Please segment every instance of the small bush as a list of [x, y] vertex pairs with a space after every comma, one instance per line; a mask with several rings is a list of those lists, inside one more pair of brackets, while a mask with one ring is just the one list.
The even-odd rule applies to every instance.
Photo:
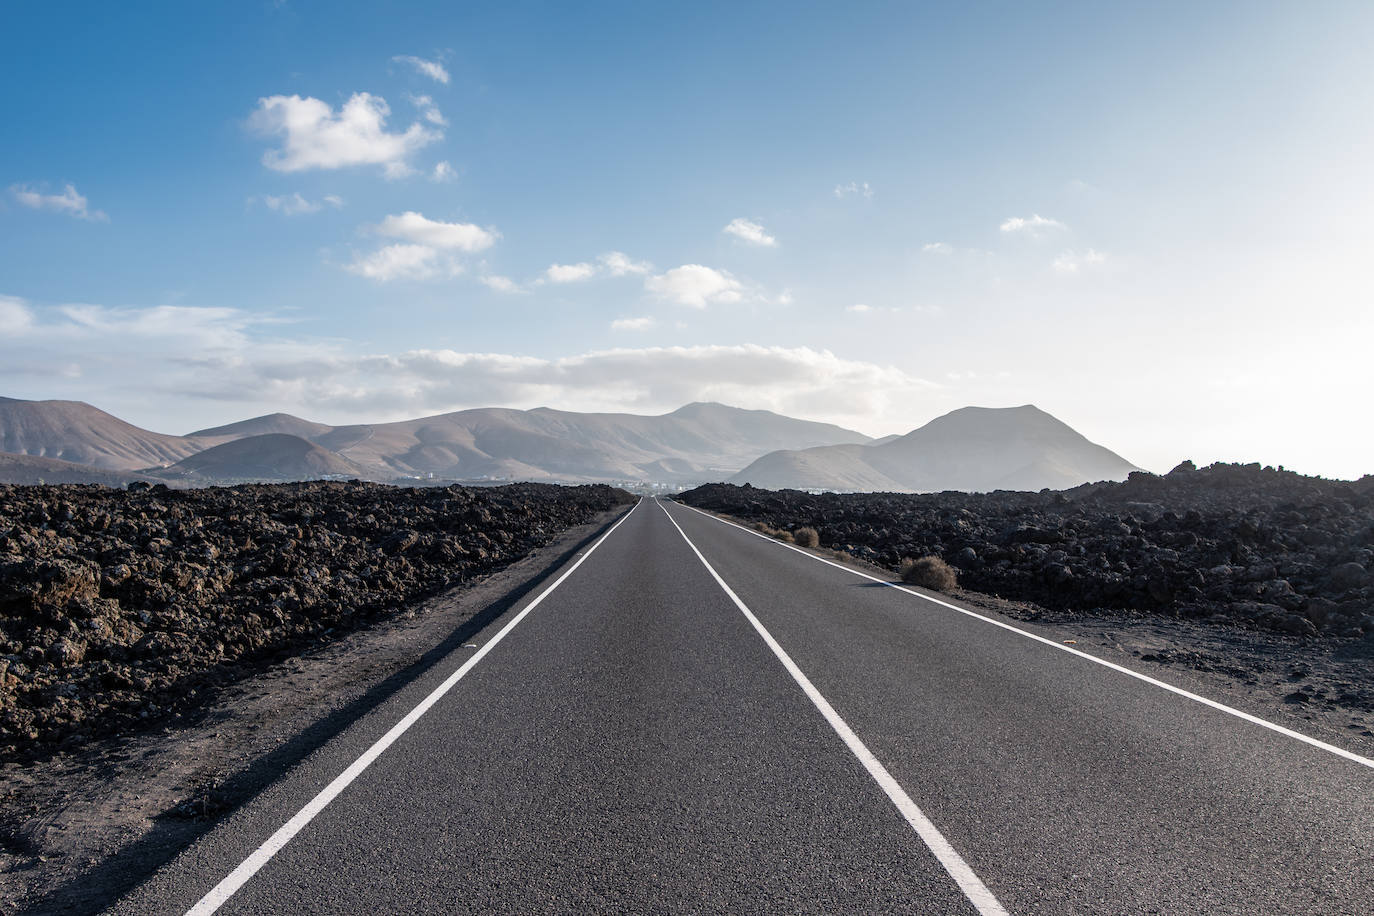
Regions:
[[789, 532], [785, 530], [779, 530], [775, 529], [772, 533], [772, 536], [778, 540], [785, 543], [793, 543], [793, 535]]
[[834, 560], [841, 562], [851, 562], [855, 559], [849, 552], [841, 550], [833, 550], [831, 554]]
[[801, 547], [814, 548], [819, 546], [820, 540], [818, 531], [811, 527], [802, 527], [797, 529], [793, 534], [794, 542]]
[[948, 591], [957, 587], [957, 578], [955, 570], [938, 557], [932, 556], [926, 556], [916, 559], [904, 559], [899, 568], [902, 582], [937, 591]]

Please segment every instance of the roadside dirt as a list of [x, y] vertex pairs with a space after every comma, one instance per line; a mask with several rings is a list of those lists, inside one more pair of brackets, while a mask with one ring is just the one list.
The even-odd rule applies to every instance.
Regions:
[[550, 544], [489, 577], [416, 604], [378, 624], [291, 659], [226, 689], [214, 704], [191, 718], [153, 732], [99, 741], [36, 763], [11, 763], [0, 771], [0, 914], [96, 912], [133, 887], [215, 823], [344, 728], [470, 639], [539, 585], [629, 507], [621, 507], [566, 532]]

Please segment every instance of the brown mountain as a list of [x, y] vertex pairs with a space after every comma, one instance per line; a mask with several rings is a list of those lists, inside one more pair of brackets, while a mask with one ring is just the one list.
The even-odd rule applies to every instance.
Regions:
[[1136, 467], [1110, 450], [1091, 442], [1059, 420], [1031, 405], [1013, 408], [965, 408], [951, 412], [906, 435], [871, 445], [847, 445], [774, 452], [758, 459], [728, 481], [773, 489], [791, 488], [848, 491], [885, 491], [910, 492], [1066, 489], [1087, 482], [1124, 479]]
[[337, 454], [299, 437], [283, 433], [268, 433], [235, 440], [206, 449], [158, 472], [157, 476], [175, 479], [198, 479], [206, 481], [282, 481], [315, 479], [328, 476], [359, 477], [367, 476], [358, 466]]
[[281, 414], [196, 432], [195, 436], [212, 437], [274, 429], [290, 430], [353, 461], [374, 477], [427, 476], [468, 479], [485, 477], [575, 480], [642, 479], [689, 482], [718, 478], [741, 468], [763, 453], [778, 449], [868, 440], [862, 434], [832, 425], [790, 418], [763, 410], [746, 410], [717, 404], [695, 403], [661, 416], [578, 413], [541, 408], [530, 410], [481, 408], [398, 422], [329, 427]]
[[[398, 422], [334, 427], [279, 413], [203, 430], [181, 437], [147, 432], [81, 402], [4, 400], [0, 405], [0, 439], [9, 451], [38, 456], [58, 456], [80, 463], [115, 469], [154, 469], [177, 464], [159, 477], [206, 482], [216, 479], [280, 479], [289, 467], [305, 477], [336, 473], [382, 480], [411, 477], [462, 479], [495, 478], [578, 481], [649, 480], [670, 483], [694, 483], [729, 476], [762, 454], [776, 450], [868, 441], [862, 434], [831, 425], [709, 403], [695, 403], [661, 416], [481, 408]], [[287, 435], [334, 454], [343, 464], [331, 464], [324, 455], [271, 437]], [[182, 460], [234, 441], [249, 443], [187, 464]]]
[[0, 451], [20, 455], [54, 458], [89, 466], [117, 470], [133, 470], [170, 464], [204, 449], [209, 444], [179, 436], [156, 433], [137, 427], [83, 402], [55, 400], [35, 401], [0, 398]]

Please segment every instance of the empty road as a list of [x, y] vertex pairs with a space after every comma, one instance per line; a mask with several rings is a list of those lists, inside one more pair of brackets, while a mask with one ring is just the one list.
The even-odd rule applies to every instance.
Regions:
[[1004, 626], [858, 574], [680, 505], [646, 498], [544, 586], [461, 649], [280, 779], [112, 909], [117, 913], [323, 913], [732, 912], [998, 914], [1206, 913], [1369, 914], [1374, 906], [1374, 761], [1276, 730]]

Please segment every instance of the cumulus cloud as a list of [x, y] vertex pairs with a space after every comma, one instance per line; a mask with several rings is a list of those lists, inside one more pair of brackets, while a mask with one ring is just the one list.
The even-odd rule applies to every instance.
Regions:
[[1052, 266], [1055, 271], [1062, 274], [1076, 274], [1082, 270], [1101, 265], [1107, 261], [1107, 255], [1090, 248], [1082, 252], [1072, 251], [1066, 251], [1060, 254], [1054, 261]]
[[595, 265], [585, 262], [573, 264], [552, 264], [545, 270], [545, 275], [549, 282], [558, 283], [566, 283], [582, 281], [589, 279], [597, 273], [597, 269]]
[[13, 196], [21, 204], [32, 209], [49, 210], [67, 214], [80, 219], [91, 221], [108, 222], [108, 216], [102, 211], [89, 209], [87, 198], [77, 192], [73, 184], [68, 183], [61, 194], [44, 194], [27, 185], [13, 185], [10, 189]]
[[651, 317], [636, 317], [634, 318], [617, 318], [611, 322], [611, 330], [642, 331], [650, 329], [655, 323]]
[[503, 293], [509, 294], [523, 292], [520, 286], [508, 277], [501, 275], [494, 275], [488, 274], [480, 277], [479, 281], [491, 289]]
[[651, 273], [654, 266], [648, 262], [636, 262], [623, 252], [612, 251], [600, 255], [598, 259], [600, 263], [609, 275], [616, 277], [628, 275], [645, 275]]
[[852, 304], [854, 305], [847, 306], [845, 310], [851, 313], [864, 314], [874, 312], [874, 308], [866, 304]]
[[394, 62], [407, 64], [413, 68], [422, 75], [442, 84], [448, 84], [450, 80], [450, 75], [440, 62], [427, 60], [414, 55], [398, 55], [391, 58]]
[[442, 132], [416, 122], [402, 132], [388, 132], [385, 125], [391, 110], [384, 99], [364, 92], [354, 94], [336, 113], [328, 103], [312, 97], [276, 95], [259, 99], [258, 107], [249, 118], [249, 127], [263, 134], [281, 137], [281, 148], [269, 150], [262, 157], [263, 164], [276, 171], [295, 172], [313, 169], [332, 169], [364, 165], [381, 165], [388, 177], [400, 177], [413, 172], [408, 160], [414, 152], [442, 138]]
[[650, 276], [645, 279], [645, 290], [661, 298], [694, 308], [705, 308], [708, 304], [740, 302], [743, 298], [743, 285], [729, 273], [697, 264], [689, 264], [673, 268], [660, 275]]
[[378, 234], [436, 248], [472, 252], [485, 250], [494, 244], [500, 233], [493, 229], [485, 229], [474, 224], [431, 220], [416, 211], [407, 211], [398, 215], [389, 215], [375, 228]]
[[851, 181], [847, 184], [840, 184], [836, 185], [833, 192], [835, 197], [839, 199], [857, 195], [870, 200], [875, 194], [867, 181], [860, 183]]
[[440, 272], [437, 263], [439, 253], [430, 246], [415, 244], [391, 244], [368, 255], [360, 255], [344, 268], [349, 272], [380, 282], [387, 282], [395, 280], [422, 280], [432, 278]]
[[952, 245], [942, 242], [928, 243], [922, 246], [922, 253], [938, 255], [950, 255], [953, 251]]
[[999, 227], [1002, 233], [1022, 233], [1034, 236], [1039, 236], [1054, 231], [1066, 230], [1066, 226], [1057, 220], [1043, 217], [1038, 214], [1033, 214], [1031, 218], [1015, 217], [1009, 217]]
[[451, 181], [457, 178], [457, 174], [449, 162], [445, 160], [437, 163], [434, 167], [431, 173], [431, 180], [437, 183], [442, 183]]
[[277, 196], [269, 195], [262, 195], [261, 200], [268, 209], [288, 216], [313, 213], [320, 211], [326, 205], [336, 208], [341, 208], [344, 204], [340, 197], [333, 195], [327, 195], [317, 202], [313, 202], [305, 198], [298, 192], [294, 192], [290, 195]]
[[776, 247], [777, 243], [776, 239], [767, 233], [762, 225], [744, 218], [736, 218], [724, 227], [722, 231], [750, 244], [762, 247]]

